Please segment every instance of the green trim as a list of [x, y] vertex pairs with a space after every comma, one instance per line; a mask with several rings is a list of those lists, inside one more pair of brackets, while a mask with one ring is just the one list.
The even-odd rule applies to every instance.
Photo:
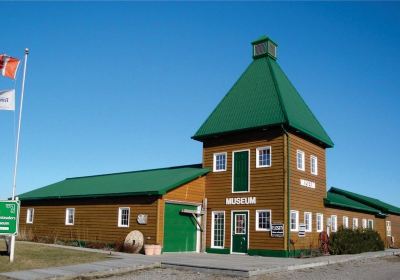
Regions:
[[253, 256], [260, 256], [279, 257], [288, 257], [289, 255], [288, 251], [284, 250], [277, 250], [259, 249], [249, 249], [248, 251], [248, 255]]
[[230, 254], [230, 249], [226, 248], [221, 249], [215, 248], [206, 248], [206, 252], [208, 253], [219, 254]]
[[276, 45], [277, 47], [278, 45], [278, 44], [272, 40], [272, 39], [265, 35], [262, 35], [262, 36], [255, 40], [250, 43], [253, 45], [263, 42], [268, 41], [269, 41]]

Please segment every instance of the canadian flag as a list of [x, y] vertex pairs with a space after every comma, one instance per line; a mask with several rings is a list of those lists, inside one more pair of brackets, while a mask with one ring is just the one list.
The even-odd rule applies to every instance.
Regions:
[[16, 75], [20, 61], [19, 59], [11, 57], [5, 54], [0, 54], [0, 70], [2, 75], [9, 78], [14, 79]]

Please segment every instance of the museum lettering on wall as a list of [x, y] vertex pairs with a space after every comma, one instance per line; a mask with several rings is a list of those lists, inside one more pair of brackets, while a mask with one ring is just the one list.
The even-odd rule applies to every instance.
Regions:
[[311, 188], [315, 188], [316, 185], [315, 182], [303, 179], [300, 179], [300, 185], [306, 187]]
[[225, 200], [225, 204], [228, 205], [247, 205], [256, 204], [256, 197], [238, 197], [234, 198], [226, 198]]

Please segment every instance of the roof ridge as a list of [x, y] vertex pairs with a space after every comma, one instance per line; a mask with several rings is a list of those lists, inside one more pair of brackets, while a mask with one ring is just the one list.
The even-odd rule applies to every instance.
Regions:
[[120, 172], [110, 173], [100, 174], [84, 176], [73, 177], [69, 177], [63, 180], [63, 181], [68, 180], [78, 179], [96, 177], [107, 176], [114, 175], [118, 175], [135, 173], [142, 172], [147, 172], [159, 170], [175, 169], [182, 168], [197, 167], [202, 168], [202, 164], [200, 163], [196, 164], [191, 164], [178, 166], [174, 166], [159, 168], [149, 169], [130, 171]]
[[266, 58], [268, 66], [269, 69], [271, 74], [274, 86], [278, 99], [278, 101], [280, 105], [282, 111], [287, 124], [290, 125], [289, 119], [287, 114], [286, 107], [284, 106], [279, 87], [278, 88], [276, 77], [274, 72], [272, 69], [270, 59], [268, 55]]

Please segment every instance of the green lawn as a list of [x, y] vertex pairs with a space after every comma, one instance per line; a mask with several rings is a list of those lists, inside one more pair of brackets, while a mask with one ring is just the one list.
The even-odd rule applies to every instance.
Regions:
[[69, 265], [76, 264], [93, 262], [107, 259], [107, 254], [88, 252], [70, 249], [58, 248], [48, 246], [41, 244], [36, 244], [16, 242], [16, 249], [14, 263], [9, 263], [9, 257], [6, 253], [6, 246], [4, 240], [0, 239], [0, 272], [5, 272], [21, 270]]

